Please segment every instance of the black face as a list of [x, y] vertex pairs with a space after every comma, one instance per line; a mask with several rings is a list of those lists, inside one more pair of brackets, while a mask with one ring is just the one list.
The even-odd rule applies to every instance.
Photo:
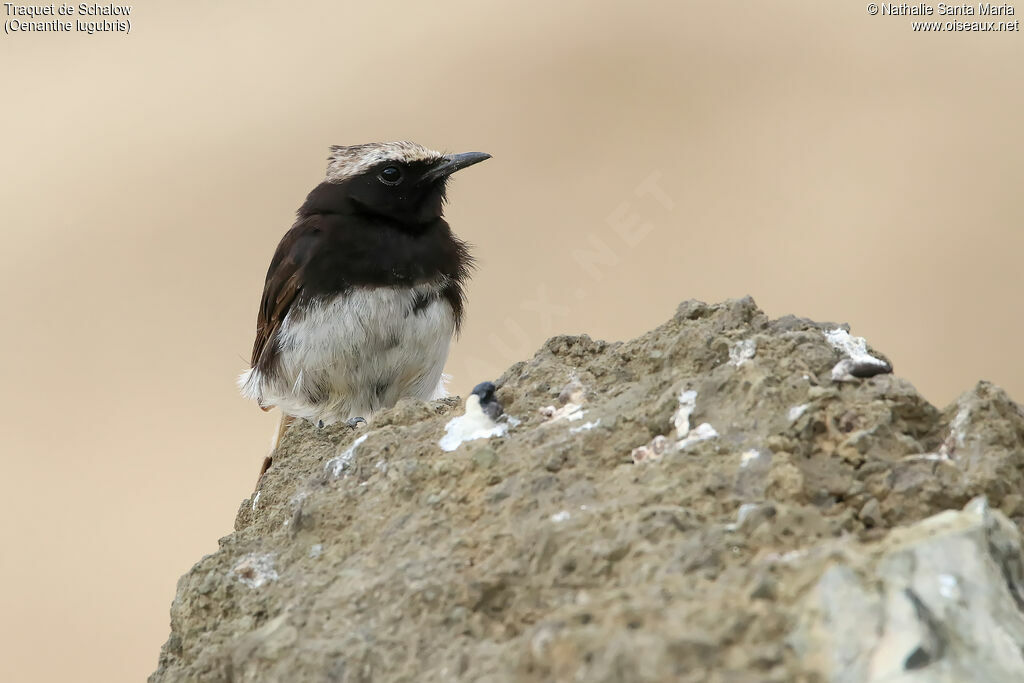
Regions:
[[379, 223], [381, 219], [404, 231], [418, 231], [441, 220], [445, 200], [446, 182], [452, 173], [490, 158], [489, 154], [474, 152], [442, 156], [436, 160], [408, 162], [394, 161], [381, 162], [356, 176], [337, 182], [323, 182], [309, 194], [305, 203], [299, 210], [300, 217], [318, 214], [355, 214], [369, 219], [371, 223]]
[[405, 163], [394, 161], [382, 162], [360, 175], [345, 181], [350, 199], [360, 211], [393, 219], [403, 224], [414, 225], [433, 222], [442, 216], [447, 179], [447, 174], [437, 178], [427, 176], [442, 160], [435, 162], [421, 162]]

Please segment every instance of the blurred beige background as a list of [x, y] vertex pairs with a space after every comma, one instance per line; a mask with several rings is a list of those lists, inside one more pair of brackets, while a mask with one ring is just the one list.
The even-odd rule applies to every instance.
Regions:
[[[868, 16], [862, 3], [802, 1], [714, 3], [442, 0], [429, 3], [273, 3], [245, 1], [158, 3], [136, 2], [131, 34], [0, 36], [3, 71], [0, 170], [3, 318], [0, 348], [3, 502], [0, 566], [0, 681], [138, 681], [155, 669], [177, 578], [230, 531], [238, 504], [251, 490], [275, 419], [238, 397], [233, 382], [249, 353], [263, 278], [273, 249], [308, 191], [322, 178], [328, 145], [406, 138], [449, 151], [487, 150], [495, 158], [458, 176], [452, 187], [449, 221], [474, 247], [481, 266], [471, 285], [467, 326], [449, 361], [454, 391], [463, 393], [561, 332], [624, 340], [661, 323], [686, 297], [714, 301], [751, 294], [767, 312], [849, 322], [940, 407], [984, 377], [1024, 399], [1021, 362], [1022, 136], [1021, 34], [917, 34], [906, 18]], [[613, 226], [634, 222], [629, 244]]]

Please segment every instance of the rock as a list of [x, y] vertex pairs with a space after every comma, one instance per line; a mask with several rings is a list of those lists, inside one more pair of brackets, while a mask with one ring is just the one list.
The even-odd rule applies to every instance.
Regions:
[[879, 526], [881, 522], [880, 511], [880, 505], [876, 499], [870, 498], [859, 511], [858, 516], [863, 523], [869, 527], [874, 527]]
[[942, 411], [928, 404], [906, 380], [892, 374], [847, 373], [835, 382], [832, 371], [848, 354], [826, 336], [843, 327], [790, 317], [770, 321], [749, 298], [715, 305], [684, 301], [670, 321], [629, 343], [605, 343], [583, 336], [550, 338], [531, 360], [516, 363], [495, 383], [509, 429], [441, 451], [445, 425], [465, 411], [458, 401], [403, 401], [364, 426], [292, 426], [254, 496], [241, 503], [233, 532], [181, 579], [171, 609], [171, 632], [150, 681], [377, 681], [382, 680], [585, 681], [873, 681], [1021, 680], [1020, 579], [1024, 561], [1018, 528], [1024, 509], [1024, 412], [999, 389], [983, 382]]
[[936, 683], [1024, 680], [1024, 616], [1020, 610], [1024, 604], [1024, 556], [1019, 529], [982, 497], [970, 502], [962, 512], [946, 511], [905, 528], [895, 530], [882, 542], [869, 545], [846, 544], [841, 548], [841, 559], [826, 569], [808, 598], [800, 627], [791, 640], [798, 657], [826, 680], [839, 682]]

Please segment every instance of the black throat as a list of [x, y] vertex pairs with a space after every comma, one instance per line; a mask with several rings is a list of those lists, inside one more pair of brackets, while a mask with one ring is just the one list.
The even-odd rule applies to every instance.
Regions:
[[[463, 310], [463, 287], [472, 266], [467, 244], [456, 237], [443, 217], [435, 215], [426, 220], [421, 216], [386, 215], [369, 209], [349, 196], [344, 184], [324, 182], [312, 191], [298, 212], [298, 220], [281, 244], [287, 253], [278, 253], [275, 258], [293, 259], [302, 264], [303, 280], [300, 299], [302, 303], [343, 293], [354, 287], [410, 286], [437, 282], [441, 287], [441, 295], [450, 302], [459, 321]], [[278, 265], [272, 262], [268, 278]]]
[[306, 284], [322, 291], [342, 290], [350, 286], [410, 285], [443, 279], [461, 279], [467, 275], [469, 256], [465, 243], [455, 237], [446, 221], [439, 214], [426, 219], [420, 216], [389, 216], [372, 210], [347, 196], [343, 185], [324, 182], [312, 191], [298, 213], [296, 227], [307, 226], [317, 237], [317, 253], [310, 261]]

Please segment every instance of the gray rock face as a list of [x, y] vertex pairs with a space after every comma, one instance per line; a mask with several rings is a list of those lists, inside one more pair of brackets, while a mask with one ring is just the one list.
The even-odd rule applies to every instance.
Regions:
[[969, 503], [963, 512], [945, 511], [911, 526], [894, 530], [884, 541], [870, 545], [836, 544], [836, 556], [807, 598], [801, 626], [791, 640], [797, 655], [831, 681], [911, 683], [922, 681], [953, 683], [968, 681], [1024, 681], [1024, 617], [1020, 610], [1024, 605], [1023, 558], [1019, 529], [1000, 512], [990, 510], [983, 496]]
[[460, 401], [403, 402], [365, 426], [317, 430], [303, 423], [291, 429], [258, 491], [241, 505], [233, 533], [180, 580], [171, 611], [171, 632], [151, 681], [793, 681], [1024, 681], [1020, 523], [1024, 517], [1024, 412], [999, 389], [983, 382], [942, 412], [929, 404], [877, 354], [832, 331], [842, 327], [789, 317], [771, 321], [748, 298], [712, 306], [685, 301], [670, 321], [634, 341], [611, 344], [582, 337], [553, 337], [531, 360], [514, 364], [496, 383], [508, 420], [488, 438], [466, 441], [449, 452], [439, 446], [446, 424], [463, 411]]

